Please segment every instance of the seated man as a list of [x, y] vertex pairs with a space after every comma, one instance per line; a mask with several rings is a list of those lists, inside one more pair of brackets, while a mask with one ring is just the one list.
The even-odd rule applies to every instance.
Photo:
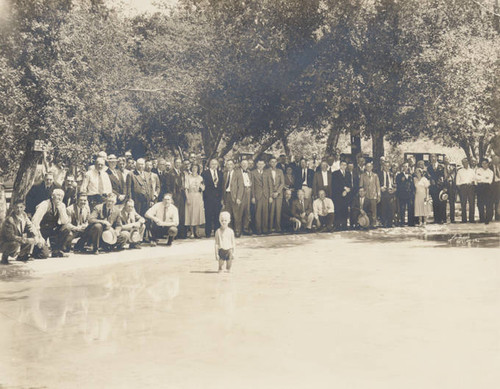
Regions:
[[[78, 196], [78, 201], [67, 208], [67, 212], [70, 219], [69, 227], [72, 232], [73, 238], [79, 238], [78, 242], [75, 245], [74, 250], [76, 251], [85, 252], [85, 245], [89, 240], [89, 233], [88, 229], [90, 213], [90, 209], [88, 205], [87, 194], [82, 191]], [[66, 250], [69, 251], [70, 247]]]
[[[127, 240], [126, 235], [121, 232], [121, 228], [120, 209], [115, 205], [117, 198], [115, 194], [111, 194], [106, 197], [105, 203], [96, 205], [89, 218], [89, 239], [93, 247], [92, 254], [98, 254], [101, 247], [105, 250], [109, 251], [113, 249], [122, 250]], [[103, 234], [107, 231], [109, 231], [116, 236], [116, 243], [110, 243], [103, 240]]]
[[292, 197], [292, 193], [293, 193], [291, 189], [286, 189], [283, 200], [281, 216], [281, 225], [284, 232], [290, 232], [300, 230], [301, 224], [299, 220], [293, 216], [292, 211], [293, 202]]
[[321, 231], [333, 232], [334, 214], [334, 205], [331, 199], [326, 197], [326, 192], [322, 188], [319, 192], [319, 197], [313, 203], [313, 208], [314, 218], [317, 224]]
[[158, 239], [168, 236], [167, 246], [170, 246], [178, 231], [177, 227], [179, 223], [179, 217], [178, 210], [173, 203], [172, 196], [170, 193], [166, 193], [161, 202], [154, 205], [146, 212], [145, 217], [151, 221], [151, 245], [156, 247]]
[[300, 221], [301, 225], [305, 228], [307, 232], [311, 232], [312, 226], [314, 219], [314, 214], [312, 208], [311, 202], [305, 200], [305, 194], [304, 190], [300, 189], [297, 192], [298, 198], [293, 201], [292, 208], [292, 213], [293, 217]]
[[[358, 229], [361, 227], [359, 221], [360, 216], [366, 216], [370, 221], [370, 215], [371, 209], [369, 201], [365, 198], [365, 189], [360, 186], [358, 194], [353, 200], [351, 208], [351, 219], [354, 223], [352, 227]], [[363, 227], [367, 228], [368, 226]]]
[[71, 243], [73, 236], [69, 225], [70, 219], [67, 214], [66, 207], [63, 201], [64, 193], [63, 189], [54, 189], [51, 196], [51, 199], [43, 201], [37, 206], [32, 221], [36, 228], [39, 229], [42, 236], [45, 240], [49, 239], [52, 253], [52, 257], [67, 257], [68, 255], [63, 253], [63, 249]]
[[9, 264], [8, 258], [17, 256], [17, 261], [28, 261], [29, 258], [35, 244], [43, 245], [43, 239], [38, 231], [29, 219], [25, 211], [25, 204], [21, 201], [16, 201], [13, 207], [11, 214], [4, 221], [1, 233], [1, 241], [0, 250], [3, 253], [1, 263], [7, 265]]
[[[120, 232], [125, 235], [130, 248], [136, 248], [140, 249], [141, 242], [142, 242], [145, 230], [145, 219], [138, 214], [135, 210], [133, 200], [126, 201], [120, 214], [120, 218], [122, 227]], [[136, 241], [132, 241], [131, 239], [135, 233], [139, 233], [140, 240]]]

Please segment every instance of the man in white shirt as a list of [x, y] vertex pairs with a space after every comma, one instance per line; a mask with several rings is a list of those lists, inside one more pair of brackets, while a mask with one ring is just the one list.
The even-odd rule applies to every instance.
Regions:
[[493, 171], [489, 167], [489, 161], [486, 159], [481, 159], [481, 167], [476, 170], [475, 180], [477, 184], [477, 190], [478, 208], [479, 212], [480, 222], [487, 224], [492, 220], [493, 212], [492, 186], [493, 180]]
[[492, 163], [491, 167], [494, 174], [492, 187], [493, 205], [494, 217], [495, 221], [500, 221], [500, 157], [495, 155], [492, 159]]
[[297, 177], [296, 179], [299, 184], [297, 185], [296, 190], [300, 189], [304, 190], [305, 195], [305, 199], [309, 200], [312, 196], [312, 191], [314, 176], [314, 170], [308, 167], [308, 162], [304, 157], [300, 161], [300, 168], [297, 169]]
[[86, 172], [81, 186], [80, 191], [87, 193], [89, 206], [92, 211], [96, 204], [102, 203], [105, 197], [112, 193], [112, 185], [109, 176], [106, 171], [105, 160], [99, 156], [96, 160], [94, 169], [90, 169]]
[[314, 200], [313, 204], [313, 208], [314, 218], [318, 227], [320, 228], [320, 232], [322, 231], [333, 232], [334, 212], [335, 208], [332, 200], [326, 197], [326, 193], [324, 190], [320, 190], [318, 199]]
[[179, 218], [178, 209], [173, 205], [172, 196], [170, 193], [166, 193], [161, 202], [154, 205], [146, 212], [145, 217], [151, 221], [150, 231], [151, 229], [151, 245], [156, 246], [159, 239], [168, 236], [167, 246], [171, 246], [173, 240], [178, 232], [177, 227], [179, 223]]
[[475, 218], [475, 190], [474, 186], [475, 176], [475, 171], [469, 166], [469, 162], [467, 158], [462, 159], [462, 165], [463, 167], [458, 170], [456, 176], [456, 185], [458, 189], [460, 199], [461, 207], [461, 211], [462, 223], [467, 223], [467, 203], [469, 207], [469, 222], [473, 223]]

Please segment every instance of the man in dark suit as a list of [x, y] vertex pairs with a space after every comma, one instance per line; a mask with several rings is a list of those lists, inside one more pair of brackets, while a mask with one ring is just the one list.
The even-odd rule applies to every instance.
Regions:
[[281, 210], [284, 185], [284, 175], [282, 170], [277, 167], [277, 161], [275, 157], [272, 157], [269, 162], [269, 168], [265, 172], [270, 190], [269, 207], [269, 227], [270, 231], [281, 232]]
[[77, 189], [75, 180], [74, 175], [70, 174], [69, 173], [66, 177], [65, 181], [62, 188], [64, 190], [65, 194], [63, 200], [64, 204], [68, 207], [73, 204], [77, 201]]
[[118, 160], [115, 155], [112, 154], [108, 156], [108, 168], [107, 172], [109, 176], [111, 183], [113, 193], [117, 196], [117, 203], [120, 204], [124, 202], [126, 195], [127, 188], [126, 183], [126, 178], [124, 174], [121, 170], [117, 169], [117, 164]]
[[255, 204], [255, 229], [257, 234], [268, 233], [269, 203], [269, 199], [271, 195], [269, 182], [266, 174], [264, 174], [264, 168], [265, 164], [263, 160], [259, 160], [257, 163], [257, 169], [252, 171], [252, 203]]
[[[85, 244], [90, 243], [88, 224], [89, 226], [90, 210], [88, 205], [87, 194], [82, 192], [78, 196], [78, 201], [67, 208], [67, 213], [70, 219], [69, 226], [74, 238], [79, 238], [74, 248], [75, 252], [81, 252], [85, 251]], [[66, 247], [66, 251], [69, 251], [70, 247]]]
[[46, 173], [44, 177], [44, 181], [41, 183], [32, 187], [27, 194], [26, 199], [26, 212], [30, 215], [34, 215], [37, 205], [46, 200], [50, 199], [54, 189], [59, 189], [61, 188], [58, 184], [54, 182], [54, 177], [52, 173]]
[[140, 215], [144, 217], [145, 213], [153, 203], [152, 185], [149, 181], [149, 176], [145, 171], [145, 160], [141, 158], [136, 161], [136, 168], [134, 171], [127, 175], [127, 179], [126, 183], [127, 187], [127, 199], [131, 199], [134, 200], [136, 210]]
[[164, 194], [168, 193], [172, 193], [169, 191], [168, 184], [168, 179], [169, 173], [167, 170], [167, 163], [165, 159], [162, 158], [158, 160], [158, 167], [155, 172], [158, 176], [160, 184], [160, 189], [159, 200], [163, 199]]
[[224, 191], [224, 179], [222, 171], [218, 169], [218, 162], [215, 158], [209, 161], [209, 168], [202, 173], [202, 177], [205, 184], [205, 189], [203, 193], [205, 212], [205, 229], [206, 237], [210, 237], [212, 235], [212, 231], [216, 231], [220, 227], [219, 216], [222, 205], [222, 199]]
[[338, 230], [347, 230], [347, 221], [349, 214], [349, 194], [351, 191], [351, 186], [350, 177], [346, 172], [347, 164], [345, 161], [340, 161], [340, 169], [335, 171], [332, 176], [333, 186], [332, 195], [335, 208], [335, 225]]
[[298, 226], [297, 222], [292, 213], [293, 200], [292, 199], [292, 191], [289, 189], [285, 189], [284, 197], [282, 201], [281, 222], [282, 231], [287, 232], [291, 232], [295, 230], [295, 226]]
[[380, 215], [383, 227], [388, 228], [393, 226], [394, 217], [395, 213], [396, 195], [396, 185], [394, 177], [391, 171], [391, 165], [389, 161], [384, 161], [382, 166], [382, 170], [379, 174], [379, 180], [381, 184], [381, 198], [380, 207], [381, 215]]
[[305, 228], [306, 232], [311, 232], [313, 221], [314, 223], [314, 214], [313, 209], [311, 203], [305, 200], [305, 194], [303, 190], [299, 190], [297, 193], [298, 198], [293, 201], [292, 208], [292, 213], [293, 217], [299, 221], [301, 226], [298, 228]]
[[450, 210], [450, 222], [455, 224], [455, 206], [457, 194], [456, 177], [457, 172], [455, 167], [451, 165], [447, 156], [445, 156], [444, 159], [444, 169], [443, 169], [445, 185], [448, 195], [448, 199]]
[[182, 160], [179, 158], [175, 158], [173, 167], [167, 176], [165, 193], [160, 198], [164, 198], [165, 194], [170, 193], [172, 194], [172, 199], [173, 203], [177, 209], [178, 213], [177, 238], [182, 239], [186, 238], [185, 217], [185, 201], [186, 201], [184, 185], [185, 185], [185, 175], [182, 169]]
[[[439, 167], [440, 165], [437, 158], [437, 154], [432, 154], [430, 157], [430, 163], [427, 168], [427, 172], [430, 179], [429, 193], [432, 199], [434, 222], [439, 223], [440, 219], [439, 196], [439, 186], [438, 188], [440, 178]], [[443, 181], [444, 183], [444, 176]]]
[[242, 229], [241, 224], [241, 206], [244, 193], [243, 177], [240, 169], [236, 170], [234, 167], [234, 163], [231, 159], [226, 162], [226, 170], [224, 173], [224, 182], [223, 205], [224, 210], [230, 213], [231, 217], [231, 223], [235, 231], [235, 237], [240, 237]]
[[312, 197], [312, 191], [314, 178], [314, 174], [315, 174], [313, 169], [308, 168], [306, 159], [302, 158], [300, 161], [300, 166], [296, 170], [296, 179], [295, 181], [296, 185], [295, 190], [303, 189], [305, 193], [305, 199], [310, 201]]
[[410, 171], [409, 163], [405, 162], [402, 166], [402, 170], [396, 177], [396, 195], [398, 199], [399, 207], [400, 226], [405, 225], [405, 217], [407, 214], [408, 226], [415, 226], [414, 208], [415, 190], [414, 180]]
[[358, 220], [361, 215], [366, 215], [371, 221], [371, 216], [372, 208], [369, 201], [365, 195], [365, 189], [362, 187], [360, 187], [357, 195], [353, 199], [351, 210], [351, 220], [353, 221], [352, 228], [360, 228]]
[[320, 167], [319, 171], [314, 174], [313, 185], [312, 191], [313, 199], [319, 198], [319, 190], [324, 189], [326, 194], [327, 198], [332, 198], [332, 176], [328, 169], [328, 165], [326, 161], [322, 161]]

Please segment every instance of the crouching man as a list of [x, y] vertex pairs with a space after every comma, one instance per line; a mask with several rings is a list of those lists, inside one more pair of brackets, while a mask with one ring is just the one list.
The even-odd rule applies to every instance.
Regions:
[[69, 224], [70, 219], [67, 213], [66, 207], [63, 201], [64, 193], [63, 189], [54, 189], [49, 200], [42, 201], [36, 208], [32, 221], [37, 230], [38, 228], [44, 240], [49, 240], [52, 254], [52, 257], [67, 257], [68, 255], [62, 251], [71, 244], [73, 237]]
[[314, 215], [311, 203], [305, 200], [305, 193], [302, 189], [298, 189], [297, 194], [298, 198], [293, 202], [292, 209], [292, 214], [294, 218], [300, 221], [301, 227], [305, 227], [306, 232], [312, 232], [312, 225], [314, 221]]
[[29, 219], [25, 211], [25, 204], [21, 201], [15, 201], [11, 215], [5, 219], [1, 232], [0, 247], [2, 254], [1, 264], [9, 265], [8, 257], [17, 257], [17, 261], [27, 262], [35, 245], [43, 246], [43, 239], [39, 232]]
[[121, 228], [121, 232], [126, 238], [126, 240], [129, 244], [129, 248], [133, 248], [140, 249], [144, 234], [145, 230], [145, 219], [138, 214], [135, 210], [134, 201], [130, 199], [131, 200], [126, 201], [120, 214]]
[[88, 203], [87, 194], [84, 192], [80, 192], [78, 196], [77, 202], [67, 208], [67, 212], [70, 219], [70, 223], [69, 226], [73, 235], [73, 239], [79, 238], [74, 248], [75, 252], [85, 252], [85, 245], [89, 240], [89, 231], [88, 227], [89, 225], [90, 209]]
[[122, 250], [127, 240], [127, 236], [121, 232], [121, 228], [120, 209], [115, 205], [117, 198], [115, 194], [109, 194], [103, 204], [96, 205], [89, 218], [89, 239], [92, 246], [92, 254], [99, 254], [101, 248], [106, 251], [117, 250]]
[[151, 245], [156, 246], [159, 239], [168, 236], [167, 246], [171, 246], [173, 240], [177, 234], [178, 230], [177, 227], [179, 223], [179, 217], [178, 210], [173, 203], [172, 196], [170, 193], [166, 193], [161, 202], [154, 205], [147, 211], [145, 215], [151, 222]]

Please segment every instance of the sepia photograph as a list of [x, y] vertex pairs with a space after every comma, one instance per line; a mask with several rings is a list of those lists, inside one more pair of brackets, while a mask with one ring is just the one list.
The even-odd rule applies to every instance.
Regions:
[[0, 389], [500, 389], [500, 0], [0, 0]]

